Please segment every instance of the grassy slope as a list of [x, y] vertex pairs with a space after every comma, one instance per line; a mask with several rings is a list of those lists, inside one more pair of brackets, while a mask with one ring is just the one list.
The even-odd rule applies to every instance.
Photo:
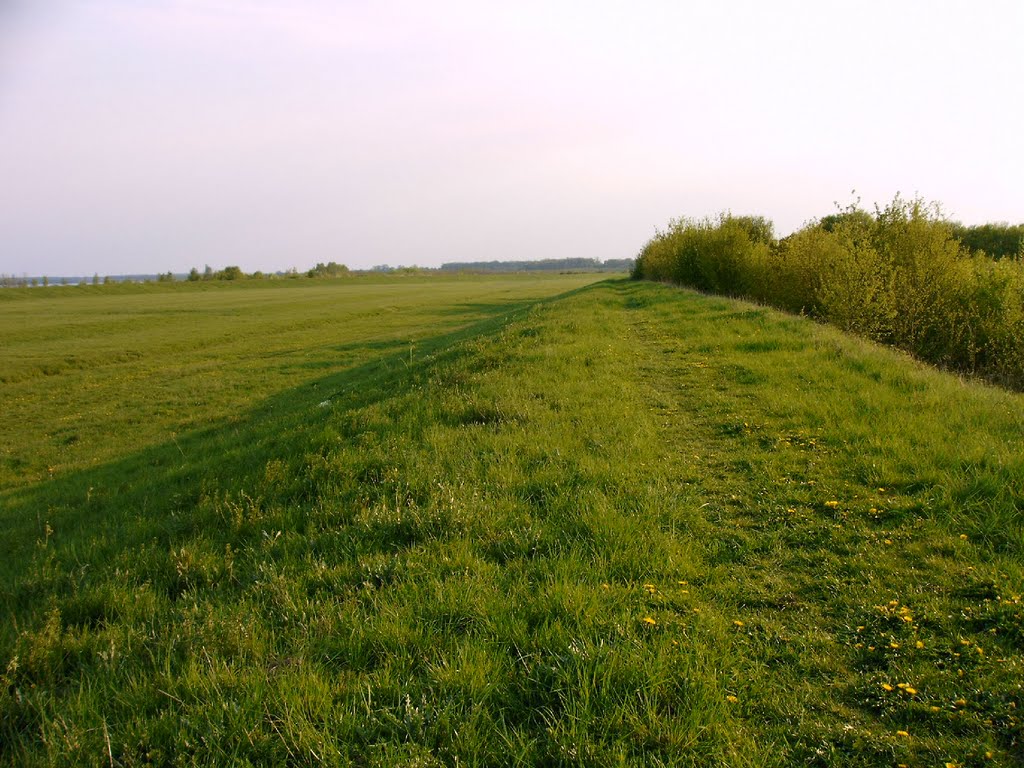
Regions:
[[[452, 764], [1011, 765], [1021, 755], [1022, 567], [1022, 397], [957, 381], [819, 326], [746, 305], [648, 284], [611, 282], [551, 301], [494, 313], [471, 329], [409, 348], [400, 324], [390, 326], [394, 347], [364, 348], [350, 365], [320, 370], [289, 390], [267, 373], [260, 397], [238, 401], [233, 418], [201, 431], [111, 451], [98, 467], [81, 458], [48, 481], [6, 492], [2, 524], [30, 544], [5, 546], [4, 602], [14, 620], [0, 653], [9, 663], [0, 696], [2, 757], [12, 763], [153, 763]], [[346, 325], [324, 328], [318, 360], [325, 366], [359, 335]], [[221, 375], [245, 383], [245, 366], [231, 362]], [[234, 360], [259, 361], [256, 347]]]
[[15, 417], [0, 422], [0, 492], [44, 480], [50, 475], [105, 461], [200, 427], [226, 424], [267, 397], [307, 382], [311, 387], [328, 374], [349, 369], [390, 352], [413, 353], [458, 328], [492, 317], [504, 316], [540, 298], [571, 290], [601, 278], [593, 274], [542, 276], [351, 277], [339, 280], [290, 280], [95, 286], [0, 291], [0, 394]]

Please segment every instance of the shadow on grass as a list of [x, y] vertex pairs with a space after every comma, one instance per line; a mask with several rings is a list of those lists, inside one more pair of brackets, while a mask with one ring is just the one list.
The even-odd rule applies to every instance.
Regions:
[[[469, 325], [410, 343], [396, 340], [356, 342], [329, 347], [336, 354], [365, 359], [344, 370], [323, 376], [273, 395], [249, 410], [225, 417], [222, 421], [101, 465], [64, 474], [37, 485], [8, 491], [0, 496], [0, 522], [5, 532], [0, 545], [0, 599], [10, 619], [0, 631], [0, 646], [9, 644], [24, 621], [54, 595], [41, 588], [39, 579], [29, 575], [51, 562], [59, 573], [85, 575], [90, 569], [101, 568], [122, 553], [142, 546], [171, 547], [202, 524], [193, 513], [207, 493], [237, 492], [257, 486], [270, 461], [291, 459], [308, 451], [319, 430], [338, 409], [356, 410], [394, 396], [422, 379], [432, 366], [465, 354], [458, 343], [496, 335], [512, 320], [539, 306], [556, 302], [599, 285], [594, 284], [540, 300], [462, 304], [451, 315], [468, 315]], [[62, 591], [77, 589], [75, 584], [63, 583]]]

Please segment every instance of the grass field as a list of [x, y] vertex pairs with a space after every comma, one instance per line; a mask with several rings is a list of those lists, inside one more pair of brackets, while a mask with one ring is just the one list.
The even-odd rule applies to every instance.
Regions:
[[1014, 766], [1024, 760], [1024, 520], [1024, 396], [960, 381], [825, 327], [758, 307], [658, 285], [581, 276], [315, 282], [0, 292], [0, 387], [9, 414], [0, 430], [3, 630], [0, 636], [0, 759], [11, 765], [687, 765]]

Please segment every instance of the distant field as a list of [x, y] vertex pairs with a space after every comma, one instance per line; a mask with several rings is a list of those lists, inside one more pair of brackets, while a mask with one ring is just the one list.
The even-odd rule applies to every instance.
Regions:
[[11, 417], [0, 421], [0, 491], [41, 481], [50, 474], [94, 464], [158, 442], [166, 442], [192, 429], [236, 420], [245, 409], [274, 394], [348, 368], [399, 349], [414, 356], [454, 330], [495, 317], [505, 317], [532, 303], [606, 277], [594, 274], [539, 276], [365, 276], [331, 280], [289, 280], [4, 289], [0, 293], [0, 393]]
[[110, 290], [86, 288], [0, 294], [0, 387], [9, 416], [0, 428], [3, 628], [0, 632], [0, 760], [9, 765], [672, 765], [1015, 766], [1024, 754], [1024, 436], [1024, 396], [964, 382], [827, 327], [755, 306], [653, 284], [568, 275], [555, 277], [413, 278]]

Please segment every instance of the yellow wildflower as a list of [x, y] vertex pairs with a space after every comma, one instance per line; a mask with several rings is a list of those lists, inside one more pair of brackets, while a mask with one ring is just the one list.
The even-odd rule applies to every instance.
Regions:
[[825, 501], [824, 506], [832, 509], [839, 508], [840, 502], [835, 500]]
[[734, 625], [738, 627], [742, 627], [745, 626], [744, 622], [740, 620], [734, 620]]
[[889, 692], [893, 691], [894, 689], [892, 685], [887, 683], [881, 683], [881, 688], [886, 691]]
[[914, 688], [910, 686], [905, 686], [904, 689], [905, 693], [909, 694], [910, 695], [916, 695], [918, 691]]
[[918, 649], [922, 649], [926, 646], [925, 645], [922, 640], [918, 640], [917, 642], [916, 640], [915, 647]]
[[902, 730], [897, 730], [896, 733], [898, 736], [909, 737], [910, 735], [908, 731]]
[[738, 697], [730, 694], [726, 696], [727, 701], [731, 703], [737, 703], [738, 701]]
[[652, 626], [652, 627], [657, 625], [657, 621], [653, 618], [649, 616], [642, 618], [642, 623], [648, 626]]

